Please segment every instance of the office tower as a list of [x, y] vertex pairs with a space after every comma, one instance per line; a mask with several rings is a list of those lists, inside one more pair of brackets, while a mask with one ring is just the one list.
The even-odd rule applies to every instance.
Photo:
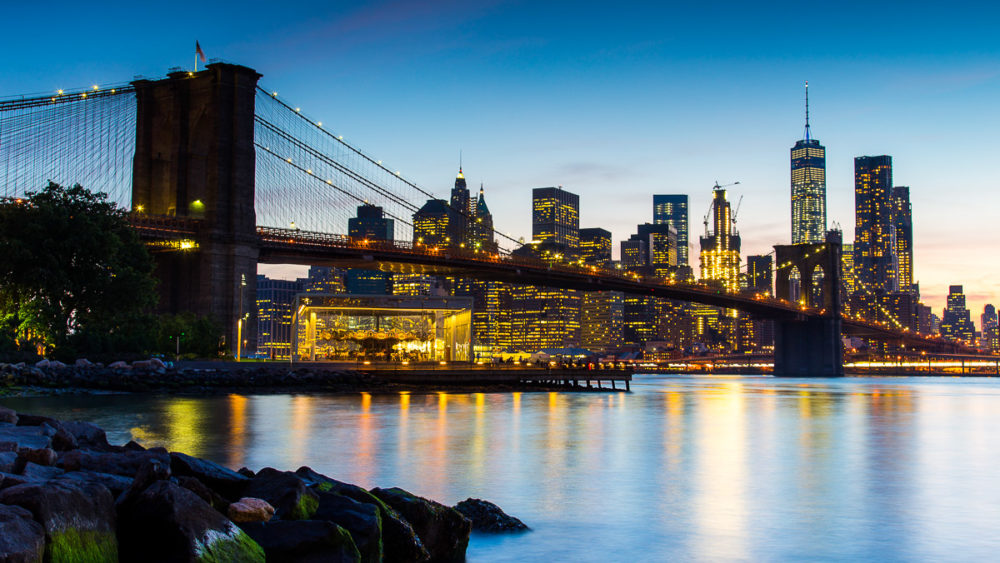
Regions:
[[[348, 235], [352, 241], [363, 243], [394, 240], [394, 221], [385, 217], [383, 208], [366, 203], [357, 208], [357, 216], [348, 220]], [[353, 268], [346, 271], [345, 278], [346, 293], [355, 294], [390, 294], [392, 290], [392, 280], [390, 274], [376, 270], [357, 269]]]
[[859, 293], [866, 295], [883, 295], [887, 293], [898, 291], [896, 248], [893, 233], [894, 229], [892, 195], [892, 164], [890, 155], [855, 157], [855, 207], [856, 215], [854, 253], [854, 266]]
[[292, 324], [296, 295], [303, 290], [307, 280], [300, 279], [295, 281], [271, 279], [263, 275], [257, 275], [257, 353], [258, 357], [272, 359], [289, 359], [292, 337]]
[[842, 268], [841, 275], [841, 279], [845, 288], [848, 297], [854, 294], [857, 288], [856, 283], [854, 261], [854, 244], [843, 244], [842, 249], [841, 262]]
[[598, 353], [612, 353], [622, 346], [623, 324], [623, 303], [624, 295], [619, 292], [603, 291], [605, 292], [583, 292], [581, 298], [580, 327], [580, 347]]
[[650, 275], [662, 278], [671, 278], [677, 266], [678, 244], [678, 239], [676, 231], [672, 225], [668, 223], [656, 224], [646, 223], [638, 225], [636, 234], [630, 236], [630, 239], [621, 243], [621, 261], [624, 268], [645, 275]]
[[310, 266], [303, 290], [305, 292], [332, 293], [342, 293], [345, 291], [344, 282], [344, 271], [336, 268], [319, 266]]
[[700, 238], [701, 280], [718, 283], [728, 291], [734, 292], [739, 289], [740, 259], [740, 250], [741, 240], [739, 234], [733, 230], [734, 223], [731, 213], [731, 205], [726, 199], [726, 189], [717, 186], [714, 190], [712, 207], [713, 221], [713, 231], [709, 232], [706, 225], [706, 234]]
[[677, 232], [677, 263], [680, 267], [689, 265], [689, 225], [688, 194], [659, 194], [653, 196], [654, 215], [653, 213], [654, 224], [671, 224]]
[[464, 175], [460, 166], [451, 194], [450, 203], [448, 211], [447, 238], [450, 245], [461, 247], [472, 245], [472, 219], [475, 215], [474, 202], [471, 198]]
[[796, 142], [791, 149], [791, 212], [792, 244], [818, 244], [825, 242], [826, 224], [826, 189], [825, 166], [825, 147], [820, 144], [818, 140], [812, 138], [809, 121], [808, 82], [806, 82], [806, 116], [804, 138]]
[[383, 208], [366, 203], [357, 207], [357, 216], [348, 220], [348, 235], [353, 240], [394, 241], [394, 220], [385, 218]]
[[899, 291], [909, 293], [917, 294], [917, 288], [913, 278], [913, 245], [912, 210], [909, 192], [909, 187], [901, 186], [894, 186], [891, 195], [893, 211], [893, 224], [895, 236], [895, 251], [898, 268], [897, 278]]
[[471, 240], [473, 248], [479, 251], [494, 253], [498, 252], [498, 245], [495, 238], [493, 217], [485, 201], [483, 185], [481, 185], [478, 198], [475, 203], [473, 216], [474, 222], [471, 226]]
[[415, 246], [431, 248], [440, 248], [450, 245], [451, 239], [449, 226], [452, 213], [446, 200], [436, 199], [429, 199], [418, 211], [413, 214], [413, 241]]
[[986, 304], [981, 319], [981, 328], [982, 338], [981, 347], [995, 353], [1000, 349], [1000, 324], [998, 324], [998, 317], [996, 309], [992, 304]]
[[762, 293], [768, 296], [773, 295], [773, 258], [769, 255], [750, 255], [747, 260], [747, 285], [749, 290], [755, 293]]
[[529, 286], [515, 285], [510, 287], [510, 310], [512, 341], [512, 346], [516, 351], [535, 352], [548, 348], [578, 347], [579, 343], [580, 327], [581, 291]]
[[966, 306], [966, 301], [962, 285], [951, 285], [949, 289], [949, 294], [947, 298], [947, 305], [940, 323], [940, 331], [942, 336], [951, 340], [973, 343], [975, 329], [970, 317], [970, 313]]
[[603, 268], [610, 268], [612, 260], [612, 237], [611, 232], [601, 228], [584, 228], [579, 230], [579, 248], [580, 258], [584, 264], [597, 266]]
[[533, 240], [545, 243], [554, 243], [574, 250], [579, 244], [579, 196], [564, 190], [560, 187], [534, 188], [533, 193], [532, 232]]

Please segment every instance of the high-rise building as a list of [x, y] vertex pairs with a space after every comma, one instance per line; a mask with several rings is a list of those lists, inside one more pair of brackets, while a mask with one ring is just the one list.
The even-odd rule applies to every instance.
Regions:
[[[385, 217], [383, 208], [367, 203], [357, 208], [357, 216], [348, 220], [348, 235], [354, 241], [394, 241], [394, 221]], [[356, 294], [390, 294], [392, 290], [392, 279], [391, 274], [375, 270], [357, 269], [353, 268], [348, 270], [345, 275], [345, 285], [347, 293]]]
[[579, 195], [563, 190], [561, 186], [538, 188], [533, 189], [532, 230], [533, 240], [545, 243], [553, 243], [572, 249], [578, 248], [579, 240]]
[[336, 268], [325, 266], [311, 266], [308, 271], [308, 275], [303, 290], [305, 292], [332, 293], [342, 293], [345, 291], [344, 280], [344, 271]]
[[610, 267], [612, 260], [612, 233], [602, 228], [584, 228], [579, 230], [579, 249], [580, 259], [586, 264], [606, 268]]
[[485, 201], [484, 193], [484, 189], [481, 183], [479, 195], [474, 205], [474, 211], [473, 215], [474, 221], [471, 226], [471, 242], [473, 247], [478, 251], [483, 251], [492, 253], [496, 253], [498, 249], [498, 245], [495, 238], [493, 217]]
[[896, 247], [894, 237], [892, 190], [892, 163], [890, 155], [855, 157], [855, 207], [856, 215], [854, 253], [854, 265], [859, 293], [879, 296], [898, 290]]
[[762, 293], [769, 296], [773, 295], [773, 258], [769, 255], [752, 255], [747, 257], [747, 285], [749, 290], [755, 293]]
[[471, 198], [464, 175], [460, 166], [454, 185], [451, 192], [450, 203], [448, 210], [447, 236], [449, 244], [458, 247], [470, 246], [473, 242], [472, 221], [475, 215], [475, 203]]
[[581, 291], [529, 286], [515, 285], [510, 287], [510, 308], [512, 348], [518, 351], [533, 352], [549, 348], [575, 347], [579, 345], [580, 329]]
[[970, 313], [966, 306], [966, 301], [962, 285], [951, 285], [949, 289], [949, 294], [947, 298], [947, 304], [940, 325], [940, 331], [942, 336], [951, 340], [972, 343], [974, 339], [975, 329], [970, 317]]
[[271, 279], [263, 275], [257, 275], [257, 353], [259, 357], [271, 359], [288, 359], [291, 351], [292, 333], [292, 324], [296, 295], [303, 290], [307, 280], [301, 279], [292, 281], [288, 280]]
[[806, 82], [806, 117], [804, 138], [796, 142], [791, 149], [791, 212], [792, 244], [818, 244], [825, 242], [826, 224], [826, 188], [825, 165], [825, 147], [820, 144], [818, 140], [812, 138], [809, 121], [808, 82]]
[[841, 261], [842, 270], [841, 273], [841, 279], [845, 288], [848, 297], [856, 292], [856, 276], [854, 264], [854, 244], [843, 244], [842, 248]]
[[995, 353], [1000, 350], [1000, 324], [998, 324], [998, 317], [996, 309], [992, 304], [986, 304], [981, 319], [981, 330], [982, 338], [981, 347]]
[[615, 351], [622, 346], [623, 324], [623, 305], [624, 295], [619, 292], [603, 291], [605, 292], [583, 292], [581, 298], [580, 327], [580, 347], [594, 352], [606, 353]]
[[413, 214], [413, 242], [415, 246], [431, 248], [442, 248], [451, 244], [451, 230], [449, 226], [452, 213], [448, 204], [445, 200], [437, 199], [429, 199], [418, 211]]
[[662, 278], [670, 278], [674, 273], [677, 266], [677, 249], [678, 245], [677, 234], [672, 224], [667, 223], [657, 224], [646, 223], [638, 225], [636, 234], [630, 236], [630, 239], [621, 243], [621, 259], [623, 267], [633, 271]]
[[895, 241], [895, 251], [897, 262], [897, 275], [899, 291], [914, 294], [918, 293], [913, 274], [913, 237], [912, 208], [910, 200], [909, 187], [901, 186], [894, 186], [891, 195], [893, 210], [893, 222]]
[[671, 224], [676, 231], [677, 235], [677, 264], [681, 266], [689, 266], [689, 227], [688, 194], [655, 194], [653, 198], [653, 224]]
[[739, 234], [734, 230], [730, 204], [726, 199], [726, 190], [718, 186], [714, 189], [712, 206], [713, 222], [713, 230], [700, 237], [701, 252], [700, 256], [701, 266], [701, 280], [720, 284], [726, 290], [733, 292], [739, 290], [740, 258], [741, 240]]

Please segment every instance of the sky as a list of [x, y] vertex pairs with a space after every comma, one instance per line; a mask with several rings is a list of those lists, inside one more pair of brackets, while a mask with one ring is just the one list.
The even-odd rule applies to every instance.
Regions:
[[1000, 232], [996, 228], [1000, 190], [996, 168], [1000, 89], [1000, 44], [994, 39], [1000, 8], [996, 4], [920, 2], [722, 2], [706, 3], [457, 1], [165, 3], [104, 2], [100, 5], [47, 2], [44, 13], [24, 2], [7, 6], [0, 41], [0, 97], [128, 81], [135, 76], [163, 77], [169, 67], [192, 67], [196, 39], [209, 57], [252, 67], [263, 75], [260, 83], [349, 141], [440, 197], [447, 197], [457, 171], [460, 150], [469, 187], [482, 184], [498, 230], [530, 238], [531, 188], [558, 185], [581, 196], [581, 227], [606, 227], [617, 241], [627, 239], [639, 223], [651, 221], [653, 193], [686, 193], [690, 195], [691, 234], [696, 245], [714, 183], [741, 182], [728, 191], [733, 202], [743, 197], [738, 217], [744, 254], [767, 254], [773, 245], [790, 243], [790, 148], [804, 133], [803, 83], [809, 80], [812, 135], [827, 147], [827, 218], [843, 227], [846, 241], [853, 240], [853, 156], [891, 154], [895, 184], [910, 186], [914, 220], [915, 272], [924, 301], [940, 314], [950, 284], [963, 284], [976, 325], [985, 303], [1000, 304]]

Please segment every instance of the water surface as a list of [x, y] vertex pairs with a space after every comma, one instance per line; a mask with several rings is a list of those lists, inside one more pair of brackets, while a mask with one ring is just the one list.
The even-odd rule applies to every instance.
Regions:
[[105, 428], [114, 444], [134, 439], [148, 446], [161, 445], [232, 466], [294, 468], [306, 465], [335, 478], [365, 486], [398, 486], [451, 505], [469, 496], [490, 499], [534, 528], [531, 533], [509, 536], [472, 536], [469, 561], [619, 561], [964, 560], [987, 560], [1000, 553], [1000, 380], [964, 378], [791, 380], [756, 377], [679, 377], [637, 376], [632, 393], [565, 393], [212, 396], [127, 395], [2, 399], [0, 404], [22, 411], [95, 422]]

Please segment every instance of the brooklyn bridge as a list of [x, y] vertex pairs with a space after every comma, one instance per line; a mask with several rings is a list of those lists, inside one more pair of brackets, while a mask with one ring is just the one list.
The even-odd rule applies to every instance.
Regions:
[[[830, 232], [823, 244], [774, 246], [777, 265], [777, 296], [728, 292], [714, 285], [678, 282], [593, 266], [563, 264], [516, 255], [512, 238], [496, 251], [472, 248], [428, 246], [413, 242], [412, 216], [432, 194], [292, 106], [275, 92], [257, 85], [261, 76], [250, 67], [215, 62], [199, 73], [178, 70], [159, 80], [140, 79], [117, 85], [0, 100], [0, 166], [3, 197], [18, 197], [50, 180], [104, 192], [131, 212], [131, 223], [154, 252], [160, 291], [160, 309], [165, 312], [191, 311], [217, 319], [234, 335], [244, 300], [253, 304], [258, 263], [324, 265], [502, 281], [584, 291], [615, 291], [734, 309], [775, 322], [774, 373], [786, 376], [838, 376], [843, 374], [842, 334], [863, 337], [930, 353], [974, 353], [963, 346], [904, 329], [893, 323], [847, 315], [842, 306], [840, 233]], [[393, 241], [360, 239], [339, 233], [358, 204], [381, 206], [396, 226]], [[791, 298], [787, 276], [793, 267], [801, 274], [802, 294], [819, 296], [806, 305]], [[824, 276], [811, 275], [820, 267]]]

